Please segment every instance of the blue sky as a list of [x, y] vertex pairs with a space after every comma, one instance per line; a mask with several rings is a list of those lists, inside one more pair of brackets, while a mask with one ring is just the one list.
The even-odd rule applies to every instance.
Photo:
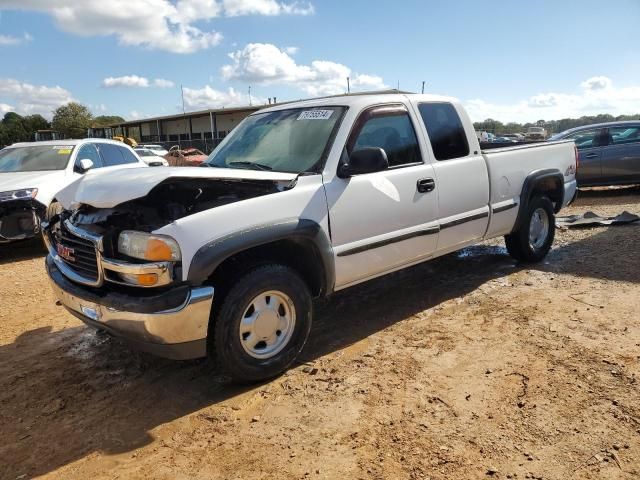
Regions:
[[640, 21], [640, 0], [499, 1], [487, 2], [452, 0], [446, 2], [403, 0], [395, 2], [312, 0], [82, 0], [0, 0], [0, 114], [8, 110], [49, 115], [55, 107], [72, 99], [90, 106], [94, 114], [118, 114], [126, 118], [175, 113], [181, 110], [180, 85], [184, 85], [187, 110], [248, 104], [247, 90], [251, 84], [254, 104], [276, 95], [280, 101], [345, 91], [347, 75], [351, 78], [353, 91], [390, 87], [418, 91], [424, 79], [427, 92], [455, 96], [464, 102], [475, 121], [490, 117], [505, 121], [523, 121], [602, 113], [640, 113], [640, 46], [634, 36]]

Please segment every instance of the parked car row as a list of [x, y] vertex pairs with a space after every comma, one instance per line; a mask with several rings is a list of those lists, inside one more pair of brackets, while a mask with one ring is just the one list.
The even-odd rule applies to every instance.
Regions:
[[525, 134], [519, 133], [506, 133], [498, 135], [489, 132], [483, 131], [476, 131], [476, 136], [480, 143], [516, 143], [523, 142], [527, 140]]

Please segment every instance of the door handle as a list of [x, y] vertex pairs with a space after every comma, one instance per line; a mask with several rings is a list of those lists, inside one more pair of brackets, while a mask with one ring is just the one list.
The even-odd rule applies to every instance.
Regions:
[[596, 158], [600, 155], [597, 153], [590, 153], [586, 155], [585, 154], [585, 158], [591, 159], [592, 158]]
[[435, 183], [434, 179], [430, 178], [425, 178], [423, 179], [419, 179], [417, 182], [417, 191], [420, 193], [425, 193], [433, 191], [435, 188]]

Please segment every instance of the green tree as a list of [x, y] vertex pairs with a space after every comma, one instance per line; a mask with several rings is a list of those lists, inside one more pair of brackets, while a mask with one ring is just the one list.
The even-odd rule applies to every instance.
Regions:
[[38, 130], [43, 130], [50, 129], [50, 123], [45, 118], [38, 114], [32, 115], [23, 117], [23, 124], [25, 128], [30, 134], [31, 138]]
[[86, 134], [87, 129], [90, 127], [93, 118], [91, 113], [86, 106], [80, 104], [75, 102], [71, 102], [56, 109], [53, 116], [52, 125], [53, 129], [64, 135], [67, 138], [83, 138]]
[[125, 118], [118, 116], [107, 116], [103, 115], [95, 117], [92, 123], [92, 126], [97, 127], [101, 127], [108, 126], [114, 124], [125, 122]]
[[23, 117], [14, 112], [7, 112], [5, 115], [0, 124], [1, 132], [0, 136], [1, 140], [0, 143], [7, 145], [17, 142], [30, 141], [29, 133], [25, 128], [23, 121]]

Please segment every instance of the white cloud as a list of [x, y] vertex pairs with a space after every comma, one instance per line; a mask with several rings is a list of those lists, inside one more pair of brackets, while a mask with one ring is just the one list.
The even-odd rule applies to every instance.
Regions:
[[126, 76], [114, 77], [108, 77], [102, 80], [102, 86], [106, 88], [114, 88], [118, 87], [131, 88], [146, 88], [152, 86], [160, 88], [170, 88], [174, 86], [174, 82], [166, 79], [158, 78], [152, 81], [145, 77], [134, 75], [124, 75]]
[[149, 86], [149, 79], [135, 75], [124, 75], [126, 76], [114, 77], [108, 77], [102, 80], [102, 86], [106, 88], [122, 87], [133, 88], [131, 87], [140, 88], [145, 88]]
[[6, 113], [15, 111], [15, 107], [12, 106], [8, 104], [2, 103], [0, 103], [0, 116], [4, 116]]
[[107, 106], [103, 103], [99, 103], [101, 104], [90, 105], [91, 110], [95, 111], [93, 112], [98, 112], [102, 113], [107, 111], [108, 110]]
[[222, 0], [224, 11], [227, 16], [253, 15], [262, 15], [271, 16], [284, 14], [303, 15], [310, 15], [315, 13], [314, 6], [310, 3], [306, 3], [295, 1], [290, 3], [280, 2], [273, 0]]
[[[207, 85], [199, 89], [184, 88], [184, 100], [186, 109], [191, 111], [212, 108], [216, 108], [238, 106], [244, 106], [249, 105], [249, 98], [248, 94], [242, 94], [234, 89], [229, 87], [226, 91], [217, 90]], [[265, 103], [264, 99], [252, 96], [252, 100], [254, 104]]]
[[299, 52], [299, 47], [294, 46], [284, 47], [284, 52], [288, 54], [289, 55], [294, 55]]
[[222, 77], [228, 80], [239, 80], [251, 83], [268, 85], [273, 84], [289, 85], [301, 89], [311, 96], [345, 93], [346, 89], [348, 76], [354, 90], [372, 90], [386, 88], [381, 77], [373, 75], [354, 74], [349, 67], [339, 63], [323, 60], [315, 60], [309, 65], [300, 65], [285, 51], [271, 44], [253, 43], [247, 45], [242, 49], [229, 54], [233, 64], [222, 66]]
[[48, 118], [52, 117], [52, 111], [58, 107], [75, 100], [70, 92], [59, 86], [50, 87], [43, 85], [34, 85], [9, 78], [0, 78], [0, 98], [7, 99], [13, 102], [17, 113], [26, 115], [38, 113]]
[[142, 114], [136, 110], [131, 110], [129, 116], [131, 120], [137, 120], [142, 118], [146, 116]]
[[596, 76], [583, 81], [575, 93], [559, 93], [551, 92], [538, 94], [511, 104], [497, 104], [478, 99], [469, 100], [465, 105], [473, 121], [481, 121], [488, 118], [492, 118], [504, 122], [514, 121], [519, 122], [533, 122], [541, 119], [548, 120], [555, 120], [563, 118], [575, 118], [583, 116], [607, 113], [612, 115], [635, 114], [640, 112], [640, 85], [621, 87], [616, 87], [610, 78], [603, 76]]
[[29, 33], [25, 32], [21, 37], [9, 35], [0, 35], [0, 46], [14, 46], [23, 44], [31, 42], [33, 38]]
[[82, 36], [116, 36], [121, 44], [151, 48], [177, 53], [190, 53], [218, 45], [222, 40], [222, 34], [213, 30], [204, 30], [193, 24], [222, 16], [257, 15], [307, 15], [315, 12], [311, 3], [283, 2], [272, 0], [171, 0], [111, 0], [107, 2], [101, 0], [1, 0], [0, 9], [26, 10], [43, 12], [52, 16], [58, 28], [69, 33]]
[[160, 78], [154, 80], [154, 84], [156, 87], [163, 88], [171, 88], [175, 85], [173, 81], [168, 80]]

